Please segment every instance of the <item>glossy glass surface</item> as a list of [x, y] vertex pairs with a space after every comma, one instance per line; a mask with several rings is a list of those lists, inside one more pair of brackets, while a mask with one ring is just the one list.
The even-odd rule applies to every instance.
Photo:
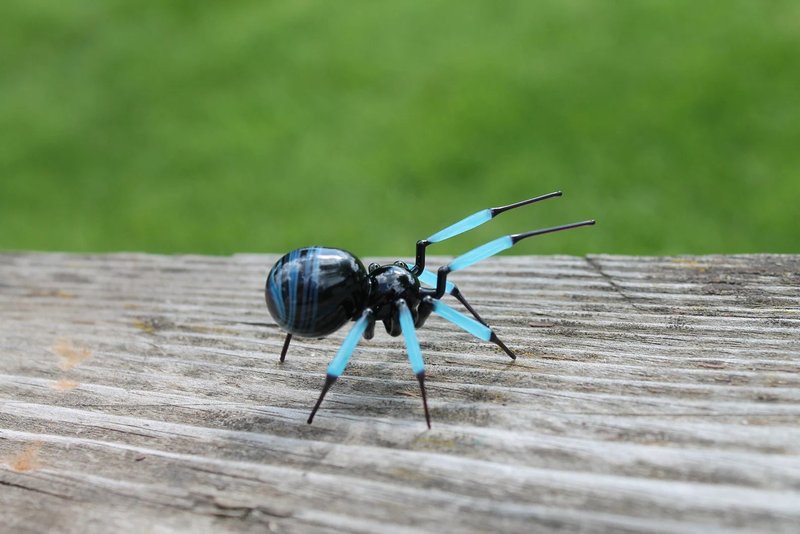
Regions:
[[412, 316], [406, 304], [402, 303], [399, 307], [399, 318], [408, 353], [408, 357], [411, 364], [412, 370], [416, 375], [424, 371], [424, 362], [422, 356], [418, 339], [416, 333]]
[[336, 355], [329, 365], [327, 371], [328, 376], [338, 377], [342, 374], [348, 363], [350, 358], [366, 328], [369, 321], [370, 311], [365, 311], [360, 318], [351, 329], [338, 351]]
[[475, 336], [483, 340], [488, 341], [491, 339], [492, 333], [488, 327], [457, 311], [437, 299], [434, 303], [434, 312], [443, 318], [456, 325]]
[[265, 290], [266, 301], [270, 314], [283, 329], [295, 335], [305, 337], [323, 337], [337, 330], [348, 321], [359, 315], [364, 308], [369, 294], [369, 278], [364, 267], [357, 258], [345, 250], [321, 247], [307, 247], [292, 251], [277, 261], [268, 275]]
[[410, 308], [415, 310], [419, 302], [419, 280], [406, 268], [399, 265], [393, 264], [379, 267], [370, 273], [372, 284], [368, 305], [375, 313], [376, 319], [383, 320], [390, 314], [395, 302], [399, 299], [405, 300]]
[[493, 216], [490, 209], [484, 209], [469, 216], [461, 220], [434, 234], [427, 239], [430, 243], [436, 243], [450, 238], [470, 230], [490, 220]]
[[503, 236], [472, 250], [453, 260], [449, 265], [452, 272], [460, 270], [470, 266], [477, 262], [492, 256], [513, 246], [513, 242], [511, 236]]

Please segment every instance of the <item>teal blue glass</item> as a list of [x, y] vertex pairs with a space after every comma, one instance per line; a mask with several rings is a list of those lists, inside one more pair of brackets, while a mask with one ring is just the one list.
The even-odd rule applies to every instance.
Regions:
[[400, 324], [407, 348], [408, 356], [413, 371], [415, 375], [424, 371], [424, 364], [412, 316], [407, 306], [403, 303], [399, 308], [399, 314]]
[[343, 372], [348, 363], [350, 358], [366, 328], [369, 320], [369, 312], [365, 310], [361, 317], [351, 329], [343, 343], [340, 347], [336, 355], [329, 365], [327, 370], [327, 374], [338, 378]]
[[437, 299], [434, 303], [434, 312], [443, 318], [456, 325], [475, 336], [488, 342], [492, 336], [492, 332], [488, 327], [469, 317], [457, 311]]
[[504, 236], [476, 248], [454, 259], [449, 265], [451, 271], [454, 272], [468, 267], [482, 260], [490, 257], [513, 246], [513, 241], [511, 236]]
[[427, 242], [434, 243], [440, 242], [470, 230], [492, 219], [493, 215], [491, 209], [485, 209], [471, 215], [452, 225], [444, 229], [439, 231], [428, 238]]

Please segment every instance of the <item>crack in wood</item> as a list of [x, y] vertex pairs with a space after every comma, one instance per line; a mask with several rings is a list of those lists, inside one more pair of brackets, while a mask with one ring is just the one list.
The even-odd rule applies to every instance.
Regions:
[[10, 482], [6, 480], [0, 479], [0, 486], [4, 486], [11, 487], [28, 491], [42, 494], [66, 500], [73, 500], [70, 496], [64, 495], [34, 487], [19, 483]]
[[605, 272], [597, 259], [591, 256], [584, 256], [585, 261], [592, 269], [594, 271], [599, 274], [618, 295], [620, 295], [625, 302], [638, 311], [642, 311], [632, 297], [629, 296], [616, 282], [610, 275]]

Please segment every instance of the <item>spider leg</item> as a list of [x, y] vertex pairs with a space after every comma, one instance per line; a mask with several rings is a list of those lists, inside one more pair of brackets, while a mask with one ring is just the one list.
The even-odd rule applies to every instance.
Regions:
[[427, 303], [424, 298], [424, 294], [422, 294], [423, 300], [419, 304], [417, 308], [417, 317], [414, 325], [416, 329], [422, 328], [424, 324], [432, 312], [433, 308], [432, 304]]
[[[435, 294], [435, 290], [426, 290], [429, 296], [424, 296], [422, 301], [418, 307], [418, 319], [415, 324], [416, 328], [421, 328], [427, 319], [434, 310], [434, 299], [430, 297], [430, 294]], [[492, 329], [488, 324], [468, 302], [455, 284], [448, 281], [446, 285], [453, 288], [448, 292], [452, 295], [469, 311], [477, 321], [487, 328]], [[488, 340], [494, 342], [508, 354], [513, 360], [516, 356], [499, 338], [492, 330], [492, 335]], [[424, 273], [428, 273], [431, 277], [436, 277], [431, 272], [426, 270]], [[455, 310], [451, 310], [456, 314]]]
[[468, 267], [482, 260], [495, 255], [513, 246], [521, 240], [540, 235], [595, 224], [595, 220], [588, 220], [560, 226], [531, 231], [523, 233], [507, 235], [496, 239], [478, 247], [454, 259], [447, 265], [442, 267], [438, 270], [436, 288], [434, 296], [438, 299], [442, 297], [446, 291], [448, 274]]
[[425, 377], [424, 363], [414, 325], [414, 320], [410, 311], [406, 303], [403, 299], [399, 299], [396, 303], [398, 310], [400, 323], [407, 349], [409, 360], [413, 371], [419, 381], [427, 426], [431, 428], [430, 416], [428, 408], [424, 381]]
[[292, 334], [291, 333], [287, 333], [280, 357], [280, 362], [282, 363], [284, 362], [287, 351], [292, 338]]
[[450, 294], [459, 301], [473, 316], [479, 322], [487, 326], [489, 325], [486, 322], [478, 313], [469, 303], [457, 287], [454, 286], [454, 290]]
[[388, 317], [386, 317], [383, 321], [387, 334], [393, 337], [399, 336], [401, 333], [401, 328], [398, 317], [394, 313]]
[[344, 370], [361, 337], [366, 329], [371, 319], [373, 313], [371, 309], [367, 308], [362, 314], [360, 318], [351, 329], [335, 356], [327, 368], [326, 379], [322, 391], [307, 421], [310, 425], [315, 415], [321, 404], [327, 392]]
[[508, 205], [494, 208], [487, 208], [477, 212], [437, 232], [426, 239], [421, 240], [417, 242], [416, 253], [416, 263], [413, 269], [414, 274], [418, 274], [424, 269], [425, 263], [425, 251], [428, 245], [440, 242], [475, 228], [483, 224], [503, 212], [551, 198], [563, 195], [559, 190], [555, 192], [525, 200]]
[[448, 306], [444, 303], [431, 297], [426, 297], [423, 301], [429, 305], [436, 314], [475, 336], [483, 340], [492, 342], [499, 346], [509, 357], [516, 360], [516, 355], [499, 339], [493, 330], [486, 325], [472, 319]]
[[369, 340], [374, 337], [375, 326], [376, 322], [374, 317], [370, 317], [366, 327], [363, 335], [364, 339]]
[[[489, 326], [486, 322], [469, 303], [455, 284], [447, 280], [446, 285], [445, 292], [451, 295], [459, 301], [473, 316], [477, 320], [483, 324]], [[418, 279], [424, 284], [431, 287], [436, 287], [437, 283], [437, 275], [431, 271], [427, 270], [423, 270], [418, 275]], [[417, 329], [422, 326], [432, 310], [430, 309], [420, 308], [420, 317], [416, 324]], [[411, 270], [414, 267], [406, 263]], [[422, 310], [426, 312], [423, 316]]]

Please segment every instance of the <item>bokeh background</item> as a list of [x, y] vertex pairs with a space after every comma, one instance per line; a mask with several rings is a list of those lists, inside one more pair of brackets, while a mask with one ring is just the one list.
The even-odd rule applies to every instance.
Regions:
[[174, 253], [282, 252], [312, 243], [343, 247], [361, 255], [412, 256], [414, 242], [474, 211], [561, 189], [565, 197], [505, 215], [479, 229], [431, 249], [431, 253], [457, 253], [503, 234], [590, 218], [599, 220], [595, 227], [523, 242], [515, 253], [627, 253], [634, 254], [799, 252], [800, 144], [800, 2], [795, 0], [545, 1], [257, 1], [3, 0], [0, 4], [0, 249], [95, 251], [135, 250]]

